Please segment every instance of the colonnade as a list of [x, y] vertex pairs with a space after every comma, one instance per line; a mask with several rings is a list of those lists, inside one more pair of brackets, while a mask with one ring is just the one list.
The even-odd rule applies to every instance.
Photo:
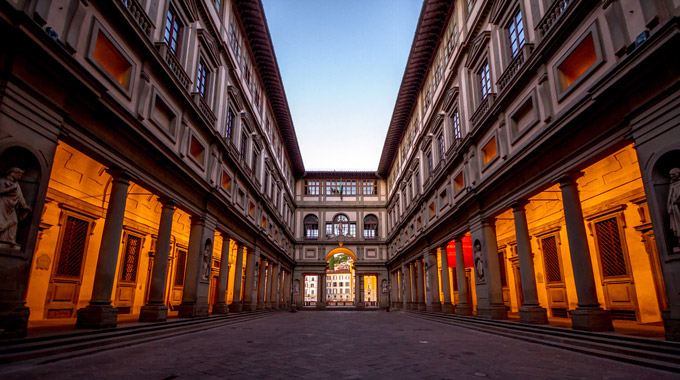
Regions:
[[[409, 310], [417, 310], [472, 315], [472, 307], [469, 303], [469, 288], [466, 279], [462, 240], [466, 232], [461, 232], [453, 236], [456, 250], [456, 269], [458, 301], [454, 306], [449, 286], [448, 260], [446, 250], [449, 239], [410, 258], [390, 274], [392, 283], [398, 285], [393, 293], [398, 299], [392, 306]], [[573, 329], [593, 331], [609, 331], [613, 329], [610, 312], [602, 309], [598, 301], [593, 270], [577, 183], [576, 181], [582, 174], [578, 172], [570, 172], [558, 179], [561, 191], [568, 242], [579, 307], [570, 311]], [[504, 304], [503, 299], [494, 218], [478, 216], [470, 219], [468, 227], [473, 247], [474, 264], [473, 268], [476, 291], [477, 316], [490, 319], [508, 319], [507, 308]], [[515, 200], [511, 205], [514, 222], [523, 299], [523, 306], [519, 308], [521, 323], [548, 324], [547, 311], [539, 302], [525, 206], [530, 202], [526, 200]], [[441, 272], [437, 273], [436, 253], [441, 252]], [[441, 300], [438, 283], [441, 277], [443, 298]]]
[[[250, 248], [237, 241], [237, 255], [232, 304], [227, 306], [226, 297], [229, 275], [229, 251], [232, 238], [227, 232], [219, 232], [222, 240], [222, 251], [213, 314], [222, 314], [244, 310], [275, 309], [286, 307], [290, 301], [290, 278], [290, 272], [283, 270], [280, 262], [265, 256], [259, 247]], [[118, 262], [128, 189], [133, 178], [126, 172], [119, 170], [107, 170], [112, 177], [111, 190], [97, 262], [91, 299], [86, 307], [78, 310], [76, 328], [107, 328], [116, 326], [118, 311], [112, 304], [112, 294]], [[210, 310], [209, 297], [213, 247], [218, 222], [207, 216], [192, 216], [182, 302], [179, 306], [178, 317], [198, 317], [207, 316]], [[148, 302], [141, 308], [139, 321], [151, 322], [166, 321], [169, 309], [165, 303], [166, 281], [171, 242], [173, 215], [178, 203], [170, 198], [159, 197], [162, 206], [154, 261], [149, 286]], [[247, 256], [245, 294], [241, 300], [241, 278], [244, 252]]]

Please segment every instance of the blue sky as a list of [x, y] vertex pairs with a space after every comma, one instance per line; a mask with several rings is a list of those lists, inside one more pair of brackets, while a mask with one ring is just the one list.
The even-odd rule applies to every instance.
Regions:
[[410, 49], [422, 3], [418, 0], [263, 0], [266, 15], [306, 170], [376, 170]]

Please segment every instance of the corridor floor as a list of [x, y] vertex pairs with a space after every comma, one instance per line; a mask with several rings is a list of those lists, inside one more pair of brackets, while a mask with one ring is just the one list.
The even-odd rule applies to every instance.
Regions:
[[53, 379], [215, 379], [222, 378], [245, 379], [281, 379], [285, 378], [340, 379], [372, 378], [377, 379], [574, 379], [581, 378], [604, 379], [677, 379], [678, 375], [512, 339], [414, 318], [398, 312], [305, 311], [296, 313], [277, 312], [260, 319], [152, 342], [37, 366], [22, 364], [0, 368], [0, 377], [4, 379], [48, 378]]

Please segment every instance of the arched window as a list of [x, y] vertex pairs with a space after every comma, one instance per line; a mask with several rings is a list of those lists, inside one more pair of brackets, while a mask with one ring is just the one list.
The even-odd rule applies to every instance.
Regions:
[[374, 215], [370, 214], [364, 217], [364, 231], [363, 236], [364, 234], [364, 239], [373, 240], [377, 238], [378, 232], [378, 218]]
[[305, 239], [318, 239], [318, 217], [310, 214], [305, 217], [303, 222], [304, 226], [304, 235]]
[[347, 236], [349, 232], [349, 220], [347, 216], [343, 214], [339, 214], [334, 217], [333, 223], [333, 234], [336, 236]]

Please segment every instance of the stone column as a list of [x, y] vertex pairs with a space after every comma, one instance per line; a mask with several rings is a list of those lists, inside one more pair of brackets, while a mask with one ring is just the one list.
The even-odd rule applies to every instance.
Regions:
[[250, 248], [246, 250], [247, 254], [246, 261], [246, 273], [243, 306], [243, 310], [248, 311], [253, 311], [257, 310], [257, 294], [259, 275], [259, 267], [260, 255], [258, 250], [250, 249]]
[[258, 276], [259, 280], [257, 284], [257, 310], [265, 310], [265, 296], [267, 285], [267, 270], [266, 272], [268, 260], [261, 257], [258, 269]]
[[529, 202], [520, 200], [512, 205], [514, 217], [516, 241], [517, 241], [517, 253], [519, 261], [520, 274], [524, 304], [519, 308], [520, 318], [520, 322], [534, 324], [548, 324], [547, 310], [539, 305], [535, 276], [533, 257], [531, 250], [526, 214], [524, 206]]
[[280, 274], [281, 268], [280, 264], [275, 264], [275, 270], [272, 271], [273, 279], [272, 284], [272, 309], [279, 309], [282, 303], [280, 299], [281, 293], [280, 278]]
[[117, 308], [111, 307], [111, 298], [118, 261], [124, 217], [128, 187], [131, 179], [128, 174], [120, 170], [107, 170], [112, 177], [111, 192], [104, 225], [95, 274], [91, 300], [88, 306], [77, 311], [76, 328], [111, 328], [117, 326]]
[[468, 299], [469, 291], [465, 273], [465, 265], [462, 238], [455, 238], [456, 260], [456, 270], [458, 290], [459, 300], [456, 306], [456, 314], [464, 316], [472, 316], [472, 305], [469, 304]]
[[274, 264], [272, 261], [268, 261], [267, 284], [265, 304], [265, 308], [271, 310], [273, 306], [274, 302], [274, 294], [276, 287], [274, 283]]
[[175, 207], [175, 203], [168, 199], [158, 198], [162, 205], [160, 221], [154, 262], [150, 281], [149, 296], [147, 304], [141, 308], [139, 320], [145, 322], [157, 322], [166, 321], [168, 308], [164, 303], [166, 286], [166, 280], [171, 238], [172, 223]]
[[442, 306], [442, 312], [449, 314], [454, 314], [455, 310], [451, 300], [451, 292], [449, 274], [448, 259], [446, 249], [446, 243], [440, 247], [441, 269], [441, 277], [443, 296], [444, 298]]
[[364, 276], [361, 274], [356, 274], [355, 277], [355, 282], [356, 280], [355, 286], [356, 298], [355, 300], [357, 309], [364, 309], [365, 307], [363, 294], [364, 288], [363, 284], [364, 280]]
[[228, 314], [228, 306], [226, 303], [226, 296], [227, 284], [229, 276], [229, 267], [230, 239], [229, 235], [222, 233], [222, 248], [218, 281], [217, 290], [216, 301], [213, 307], [212, 314]]
[[237, 246], [236, 250], [237, 250], [235, 270], [233, 289], [232, 294], [233, 292], [232, 302], [229, 306], [229, 310], [232, 312], [241, 312], [243, 309], [243, 304], [241, 298], [242, 283], [243, 263], [243, 256], [246, 250], [245, 246]]
[[406, 265], [402, 264], [401, 268], [402, 274], [401, 290], [403, 295], [401, 300], [402, 302], [402, 309], [407, 311], [408, 307], [408, 302], [410, 299], [410, 290], [408, 286], [410, 285], [410, 274], [408, 274], [408, 270]]
[[318, 294], [316, 307], [320, 309], [325, 308], [327, 297], [326, 275], [327, 274], [323, 273], [318, 275], [319, 281], [319, 294]]
[[568, 173], [559, 180], [562, 195], [568, 241], [578, 300], [578, 307], [570, 312], [573, 329], [591, 331], [612, 331], [613, 327], [610, 312], [601, 309], [597, 296], [591, 259], [576, 179], [583, 173]]
[[425, 281], [424, 259], [417, 259], [417, 275], [416, 286], [417, 302], [416, 309], [420, 311], [426, 311], [425, 293]]
[[429, 249], [424, 252], [424, 260], [423, 258], [424, 266], [425, 280], [426, 302], [426, 310], [430, 312], [442, 312], [442, 307], [440, 299], [439, 286], [439, 278], [437, 272], [437, 264], [436, 255], [431, 254]]
[[215, 225], [204, 217], [200, 216], [192, 216], [185, 274], [185, 281], [183, 290], [182, 301], [178, 309], [178, 316], [187, 318], [202, 317], [208, 316], [209, 312], [209, 302], [210, 280], [212, 260], [214, 229]]
[[407, 305], [407, 309], [412, 310], [417, 310], [417, 299], [416, 280], [417, 278], [415, 269], [416, 269], [415, 265], [415, 261], [408, 264], [407, 281], [407, 297], [406, 301]]
[[476, 266], [480, 268], [477, 272], [477, 316], [489, 319], [507, 319], [507, 307], [504, 305], [503, 298], [499, 264], [498, 259], [498, 249], [495, 230], [495, 219], [491, 218], [481, 219], [479, 226], [472, 231], [473, 251], [477, 245], [475, 256]]

